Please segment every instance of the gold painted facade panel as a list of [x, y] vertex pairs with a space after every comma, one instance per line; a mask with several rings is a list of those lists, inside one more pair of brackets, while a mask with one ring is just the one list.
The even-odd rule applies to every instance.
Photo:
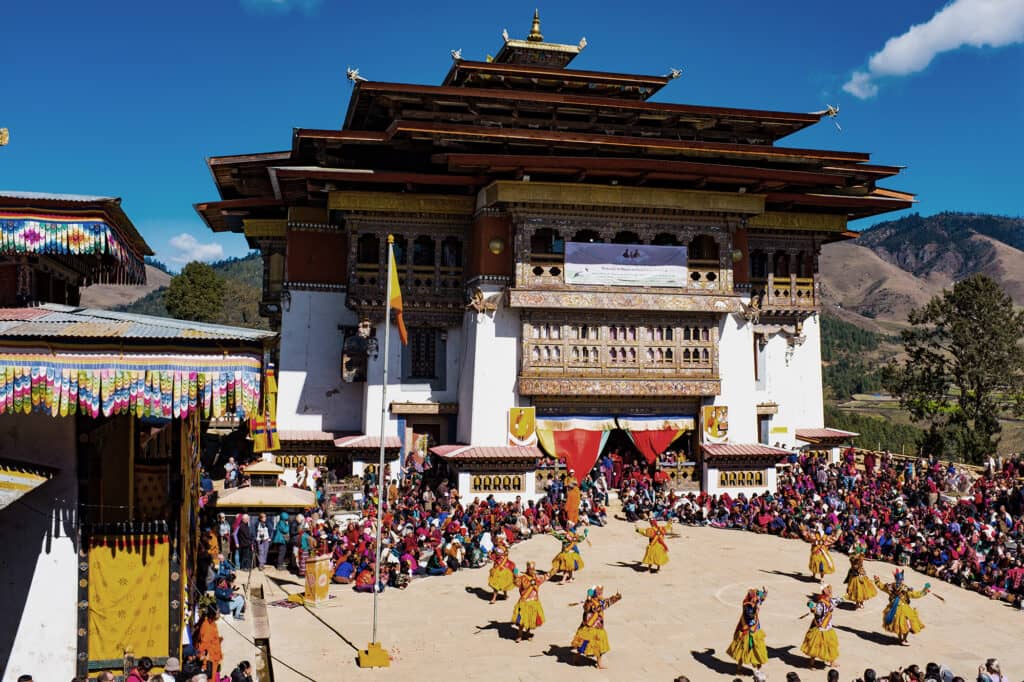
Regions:
[[739, 295], [680, 293], [671, 294], [636, 291], [595, 291], [510, 289], [509, 294], [509, 306], [515, 308], [538, 308], [596, 310], [640, 310], [681, 312], [726, 313], [741, 313], [744, 309]]
[[329, 192], [328, 209], [333, 210], [360, 212], [393, 212], [427, 214], [463, 214], [468, 217], [473, 213], [475, 206], [475, 198], [465, 196], [431, 195], [388, 192], [341, 191]]
[[720, 381], [716, 379], [648, 379], [554, 378], [521, 376], [518, 383], [520, 395], [580, 396], [606, 397], [611, 396], [640, 396], [661, 397], [684, 396], [712, 396], [719, 395], [721, 391]]
[[482, 190], [482, 206], [491, 206], [498, 203], [523, 203], [624, 208], [657, 208], [674, 210], [726, 212], [753, 215], [763, 213], [765, 200], [764, 195], [636, 187], [537, 182], [497, 181]]

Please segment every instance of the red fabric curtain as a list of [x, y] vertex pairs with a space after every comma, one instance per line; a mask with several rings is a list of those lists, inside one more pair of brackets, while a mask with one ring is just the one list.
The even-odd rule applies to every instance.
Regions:
[[679, 429], [671, 428], [670, 429], [643, 431], [628, 431], [629, 436], [637, 448], [649, 464], [653, 464], [659, 455], [667, 449], [680, 433]]
[[565, 460], [568, 468], [573, 471], [578, 483], [582, 483], [583, 478], [587, 476], [596, 462], [602, 448], [607, 439], [609, 431], [592, 431], [577, 429], [562, 431], [554, 431], [553, 436], [557, 456]]

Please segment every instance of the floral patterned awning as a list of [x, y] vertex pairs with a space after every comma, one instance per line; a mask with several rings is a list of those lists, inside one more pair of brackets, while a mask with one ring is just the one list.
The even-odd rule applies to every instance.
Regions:
[[77, 216], [43, 215], [0, 211], [0, 255], [13, 255], [28, 254], [73, 256], [92, 255], [112, 257], [112, 262], [93, 266], [88, 269], [89, 283], [145, 284], [145, 268], [143, 258], [104, 219]]
[[244, 418], [258, 414], [260, 406], [261, 357], [240, 354], [224, 355], [93, 353], [1, 352], [0, 357], [0, 413], [44, 413], [55, 417], [79, 414], [94, 417], [128, 413], [143, 417], [179, 418], [200, 410], [204, 417], [232, 415]]

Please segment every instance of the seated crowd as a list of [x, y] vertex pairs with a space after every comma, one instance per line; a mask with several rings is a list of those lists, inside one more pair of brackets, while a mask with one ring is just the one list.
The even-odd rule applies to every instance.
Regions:
[[866, 557], [912, 567], [928, 575], [1020, 606], [1024, 593], [1024, 494], [1016, 476], [1022, 470], [1019, 456], [974, 477], [963, 468], [929, 459], [899, 459], [869, 455], [862, 468], [855, 465], [853, 451], [849, 449], [836, 465], [817, 455], [794, 455], [789, 466], [780, 473], [777, 493], [742, 495], [676, 494], [642, 471], [626, 477], [620, 492], [627, 521], [645, 517], [801, 538], [803, 529], [820, 526], [829, 534], [841, 533], [834, 549], [845, 552], [857, 545], [866, 548]]

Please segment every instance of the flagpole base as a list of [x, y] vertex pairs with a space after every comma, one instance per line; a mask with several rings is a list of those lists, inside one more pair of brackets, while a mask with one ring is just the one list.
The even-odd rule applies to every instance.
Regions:
[[359, 668], [390, 667], [390, 656], [379, 642], [373, 642], [368, 644], [367, 648], [358, 652], [358, 659], [357, 663]]

